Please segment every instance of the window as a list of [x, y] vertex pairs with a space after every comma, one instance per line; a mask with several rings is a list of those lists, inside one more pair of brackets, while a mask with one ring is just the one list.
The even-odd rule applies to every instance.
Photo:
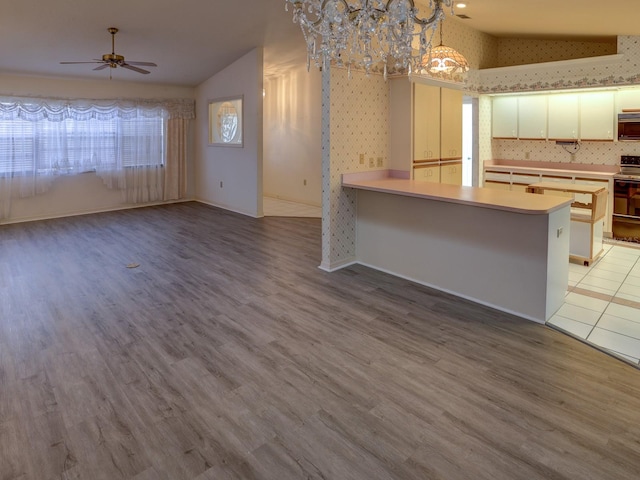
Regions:
[[43, 174], [71, 174], [94, 170], [107, 170], [132, 167], [152, 167], [163, 166], [165, 162], [165, 119], [162, 111], [158, 110], [129, 118], [112, 115], [102, 119], [100, 115], [85, 119], [65, 118], [55, 122], [47, 118], [32, 121], [19, 118], [11, 119], [0, 119], [0, 175]]

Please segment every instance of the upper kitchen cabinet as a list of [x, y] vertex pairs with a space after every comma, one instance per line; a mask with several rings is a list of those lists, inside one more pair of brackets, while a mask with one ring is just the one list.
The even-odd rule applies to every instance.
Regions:
[[571, 94], [554, 94], [548, 96], [548, 138], [552, 140], [577, 140], [579, 137], [579, 94], [569, 93]]
[[518, 97], [518, 138], [525, 140], [546, 140], [547, 136], [547, 95], [530, 95], [528, 96], [522, 96]]
[[440, 158], [441, 114], [440, 88], [416, 83], [414, 86], [414, 135], [413, 160], [431, 160]]
[[518, 97], [514, 96], [501, 96], [492, 98], [492, 134], [493, 138], [497, 138], [514, 139], [518, 137]]
[[614, 137], [615, 113], [615, 109], [614, 105], [615, 101], [614, 92], [610, 91], [605, 91], [601, 92], [586, 92], [580, 94], [580, 140], [612, 141]]
[[[513, 96], [501, 96], [493, 98], [493, 138], [502, 139], [517, 138], [523, 140], [573, 140], [596, 141], [613, 141], [615, 132], [615, 91], [591, 91], [589, 92], [549, 94], [533, 94]], [[635, 105], [640, 109], [640, 90], [634, 90], [635, 96], [625, 92], [624, 105]]]
[[640, 89], [636, 88], [632, 89], [619, 90], [618, 94], [618, 111], [621, 111], [625, 109], [633, 109], [635, 110], [640, 109]]

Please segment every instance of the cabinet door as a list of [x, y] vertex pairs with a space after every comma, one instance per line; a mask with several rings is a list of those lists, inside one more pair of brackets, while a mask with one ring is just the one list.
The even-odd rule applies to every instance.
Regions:
[[441, 134], [440, 137], [440, 159], [442, 160], [462, 158], [462, 114], [463, 96], [462, 91], [444, 88], [441, 88], [440, 99], [441, 104], [440, 111]]
[[548, 96], [548, 138], [554, 140], [569, 140], [578, 139], [579, 119], [579, 94], [554, 94]]
[[622, 111], [622, 109], [640, 109], [640, 89], [636, 88], [631, 89], [624, 89], [620, 90], [617, 94], [618, 102], [618, 111]]
[[517, 138], [518, 126], [518, 101], [517, 97], [501, 96], [492, 98], [492, 134], [493, 138]]
[[419, 84], [414, 84], [414, 139], [413, 160], [435, 159], [439, 159], [440, 153], [440, 88], [436, 87]]
[[583, 140], [613, 140], [615, 111], [614, 102], [614, 92], [586, 92], [580, 94], [580, 138]]
[[414, 171], [414, 180], [419, 181], [435, 183], [440, 183], [440, 166], [436, 164], [437, 165], [432, 165], [414, 166], [413, 173]]
[[537, 140], [545, 140], [547, 136], [547, 95], [530, 95], [518, 97], [518, 138], [528, 140], [534, 139]]
[[458, 185], [462, 185], [462, 162], [457, 161], [455, 162], [445, 162], [441, 164], [440, 177], [440, 183], [447, 184]]

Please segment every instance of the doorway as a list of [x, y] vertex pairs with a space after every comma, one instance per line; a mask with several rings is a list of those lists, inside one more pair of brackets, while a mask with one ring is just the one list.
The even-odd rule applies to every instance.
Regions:
[[[474, 103], [472, 97], [463, 96], [463, 124], [462, 129], [463, 137], [462, 156], [463, 160], [462, 165], [462, 186], [477, 186], [477, 182], [478, 174], [474, 175], [474, 165], [478, 162], [474, 162]], [[476, 179], [475, 185], [474, 178]]]

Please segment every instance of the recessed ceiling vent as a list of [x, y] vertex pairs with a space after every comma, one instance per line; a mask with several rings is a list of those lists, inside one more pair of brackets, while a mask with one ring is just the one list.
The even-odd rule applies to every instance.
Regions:
[[469, 19], [472, 18], [464, 14], [456, 14], [457, 17], [461, 19]]

